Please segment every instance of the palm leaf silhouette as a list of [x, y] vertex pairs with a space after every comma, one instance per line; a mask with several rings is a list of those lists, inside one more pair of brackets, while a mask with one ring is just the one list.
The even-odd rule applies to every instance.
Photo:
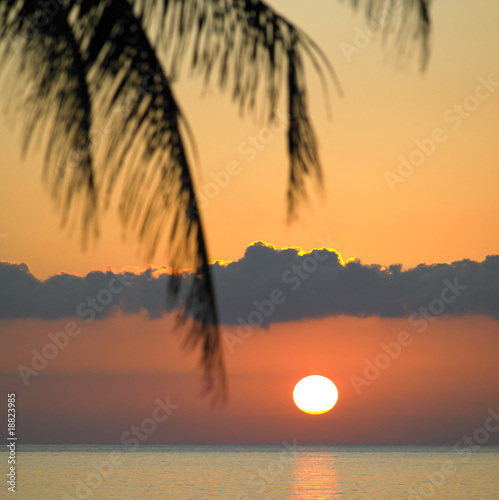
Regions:
[[[323, 53], [307, 35], [260, 0], [0, 0], [0, 54], [5, 87], [11, 97], [9, 112], [21, 110], [25, 120], [23, 153], [38, 136], [38, 143], [46, 139], [44, 179], [62, 214], [63, 224], [80, 220], [84, 244], [98, 233], [98, 213], [107, 208], [116, 188], [120, 191], [119, 211], [124, 225], [137, 235], [151, 259], [167, 231], [168, 260], [174, 271], [168, 285], [169, 301], [181, 310], [180, 323], [190, 322], [185, 339], [186, 347], [200, 348], [206, 386], [215, 403], [226, 397], [225, 373], [215, 298], [201, 216], [197, 206], [189, 159], [191, 148], [184, 138], [189, 131], [171, 87], [186, 61], [191, 71], [202, 76], [208, 86], [215, 77], [218, 88], [229, 89], [242, 114], [263, 105], [269, 121], [273, 120], [284, 87], [287, 91], [289, 175], [287, 196], [289, 217], [294, 217], [299, 201], [307, 198], [307, 177], [322, 187], [322, 173], [317, 144], [309, 116], [303, 60], [310, 59], [326, 87], [327, 74], [336, 83], [335, 73]], [[350, 0], [355, 9], [363, 6], [367, 20], [376, 21], [383, 12], [391, 13], [382, 26], [385, 39], [393, 39], [397, 61], [406, 61], [419, 49], [422, 68], [428, 60], [429, 20], [427, 0]], [[104, 140], [99, 140], [99, 124], [111, 124]], [[191, 274], [174, 270], [191, 268]]]

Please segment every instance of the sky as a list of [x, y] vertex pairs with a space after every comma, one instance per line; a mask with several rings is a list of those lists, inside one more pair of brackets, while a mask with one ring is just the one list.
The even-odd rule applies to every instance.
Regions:
[[[215, 274], [229, 384], [229, 400], [225, 408], [213, 411], [201, 393], [197, 352], [186, 353], [162, 299], [167, 259], [160, 251], [148, 262], [132, 235], [123, 235], [116, 212], [110, 211], [101, 224], [101, 237], [83, 252], [78, 236], [60, 229], [59, 216], [41, 182], [43, 144], [21, 161], [20, 121], [11, 118], [0, 123], [2, 182], [0, 186], [0, 321], [2, 342], [0, 386], [21, 395], [19, 413], [26, 442], [119, 442], [123, 432], [151, 414], [159, 397], [180, 405], [147, 442], [280, 442], [296, 438], [299, 442], [453, 444], [482, 425], [492, 409], [497, 412], [498, 390], [490, 381], [497, 380], [498, 309], [497, 216], [499, 212], [496, 125], [499, 114], [499, 65], [497, 57], [499, 5], [492, 0], [470, 3], [442, 0], [432, 5], [433, 28], [431, 57], [425, 73], [415, 65], [402, 71], [389, 62], [379, 35], [368, 36], [364, 17], [342, 2], [316, 1], [313, 10], [298, 0], [269, 2], [313, 37], [335, 67], [344, 93], [341, 97], [330, 81], [331, 120], [319, 81], [310, 65], [306, 66], [311, 111], [325, 174], [325, 195], [300, 208], [298, 221], [287, 225], [285, 199], [288, 163], [283, 128], [272, 129], [257, 115], [240, 116], [229, 96], [185, 74], [174, 87], [195, 138], [200, 160], [195, 166], [197, 188], [202, 200], [210, 258]], [[291, 398], [293, 385], [303, 376], [316, 373], [330, 377], [339, 388], [339, 404], [325, 416], [308, 416], [297, 410]], [[70, 322], [82, 329], [34, 376], [18, 368], [32, 366], [33, 350], [41, 352]], [[406, 342], [382, 370], [374, 362], [386, 359], [382, 345], [398, 342], [400, 332], [407, 332]], [[78, 305], [99, 294], [111, 300], [93, 317]], [[258, 309], [276, 289], [282, 291], [268, 317]], [[127, 270], [130, 283], [113, 282]], [[499, 444], [499, 433], [491, 434], [487, 444]], [[229, 164], [238, 164], [237, 174], [227, 174]], [[264, 138], [251, 150], [251, 137]], [[324, 247], [331, 250], [318, 255], [311, 250]], [[217, 116], [216, 127], [208, 119]]]

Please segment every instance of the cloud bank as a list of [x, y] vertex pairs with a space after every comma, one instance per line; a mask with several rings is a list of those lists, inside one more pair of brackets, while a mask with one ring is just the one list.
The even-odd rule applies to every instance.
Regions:
[[[343, 263], [339, 254], [332, 250], [323, 249], [305, 253], [293, 248], [279, 250], [258, 241], [249, 246], [241, 259], [228, 264], [216, 263], [212, 265], [221, 322], [228, 325], [249, 324], [266, 327], [271, 323], [318, 318], [334, 315], [395, 317], [453, 315], [480, 314], [499, 319], [499, 256], [488, 256], [482, 263], [466, 259], [448, 264], [421, 265], [404, 271], [399, 264], [384, 268], [378, 265], [366, 265], [357, 260]], [[110, 271], [94, 271], [83, 277], [61, 273], [42, 281], [33, 276], [26, 264], [0, 262], [0, 319], [33, 318], [52, 319], [79, 316], [86, 321], [107, 316], [118, 310], [127, 313], [146, 311], [150, 318], [156, 318], [172, 309], [165, 304], [165, 293], [168, 277], [161, 269], [147, 269], [139, 273], [114, 273]]]

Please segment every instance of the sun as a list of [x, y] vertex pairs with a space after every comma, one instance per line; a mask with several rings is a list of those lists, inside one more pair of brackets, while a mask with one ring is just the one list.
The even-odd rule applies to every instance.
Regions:
[[322, 414], [331, 410], [335, 405], [338, 399], [338, 391], [334, 383], [329, 379], [323, 376], [317, 375], [311, 375], [300, 380], [295, 386], [293, 393], [293, 398], [296, 405], [299, 409], [306, 413], [313, 414]]

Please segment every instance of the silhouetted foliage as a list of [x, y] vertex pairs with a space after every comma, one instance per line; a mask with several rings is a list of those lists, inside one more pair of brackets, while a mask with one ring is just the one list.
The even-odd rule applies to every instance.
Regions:
[[[308, 57], [326, 85], [327, 74], [335, 81], [333, 69], [319, 48], [306, 34], [260, 0], [0, 0], [1, 67], [10, 101], [9, 111], [24, 119], [24, 154], [35, 139], [47, 141], [44, 178], [67, 226], [79, 213], [84, 241], [98, 234], [98, 213], [107, 208], [116, 188], [121, 191], [119, 209], [123, 224], [136, 233], [151, 259], [169, 227], [167, 238], [169, 264], [175, 269], [193, 269], [189, 279], [178, 270], [170, 281], [169, 298], [181, 307], [180, 322], [191, 321], [185, 345], [201, 348], [206, 387], [216, 401], [226, 396], [226, 384], [217, 312], [201, 216], [197, 207], [186, 141], [187, 126], [171, 87], [184, 62], [209, 85], [214, 76], [218, 87], [229, 90], [242, 113], [264, 105], [269, 122], [273, 120], [284, 88], [287, 92], [289, 173], [288, 214], [294, 216], [299, 200], [306, 198], [306, 178], [321, 188], [322, 174], [316, 139], [309, 117], [303, 60]], [[418, 48], [423, 68], [428, 59], [429, 26], [428, 0], [350, 0], [352, 7], [363, 7], [369, 22], [379, 22], [379, 15], [385, 15], [383, 29], [385, 40], [393, 39], [397, 61], [406, 61]]]

